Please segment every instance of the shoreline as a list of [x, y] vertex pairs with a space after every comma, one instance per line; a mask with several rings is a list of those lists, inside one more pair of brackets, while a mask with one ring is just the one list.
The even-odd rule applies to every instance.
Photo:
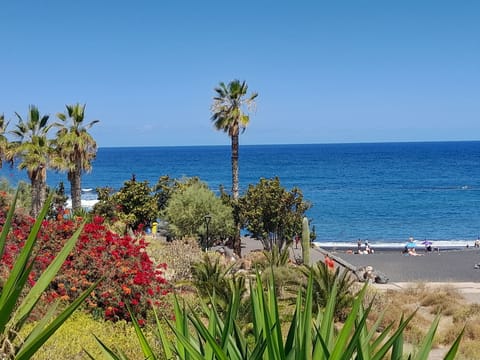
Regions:
[[[473, 267], [480, 262], [480, 249], [472, 246], [468, 248], [441, 248], [440, 251], [424, 252], [422, 248], [416, 252], [421, 256], [409, 256], [401, 252], [405, 245], [401, 247], [391, 247], [379, 248], [374, 245], [375, 253], [371, 254], [360, 254], [348, 253], [349, 247], [344, 249], [324, 247], [312, 247], [310, 254], [312, 264], [325, 259], [324, 253], [328, 252], [357, 268], [371, 265], [375, 271], [380, 272], [388, 278], [388, 283], [477, 283], [480, 287], [480, 268]], [[262, 242], [248, 237], [242, 237], [242, 256], [249, 252], [263, 249]], [[301, 256], [301, 248], [293, 246], [292, 251], [296, 257]], [[355, 250], [358, 248], [355, 243]], [[480, 304], [480, 295], [478, 300]]]
[[[471, 247], [460, 249], [442, 249], [430, 252], [417, 251], [417, 257], [402, 253], [398, 248], [381, 249], [372, 254], [357, 254], [331, 249], [329, 252], [358, 268], [360, 267], [371, 266], [374, 270], [383, 274], [392, 282], [480, 282], [480, 268], [475, 268], [476, 264], [480, 263], [480, 249]], [[324, 256], [320, 249], [316, 249], [311, 253], [319, 253], [316, 257], [316, 261], [321, 261]], [[325, 247], [321, 249], [328, 251]]]
[[[442, 251], [449, 250], [458, 250], [474, 248], [476, 240], [436, 240], [428, 239], [432, 248]], [[350, 250], [354, 251], [358, 250], [357, 242], [348, 241], [344, 242], [338, 241], [327, 241], [323, 242], [315, 241], [312, 244], [317, 247], [342, 251]], [[385, 251], [402, 250], [405, 248], [407, 241], [368, 241], [369, 247], [374, 249], [376, 251]], [[416, 248], [417, 251], [423, 251], [425, 247], [422, 242], [427, 240], [415, 240]], [[361, 248], [365, 250], [365, 241], [362, 241]]]

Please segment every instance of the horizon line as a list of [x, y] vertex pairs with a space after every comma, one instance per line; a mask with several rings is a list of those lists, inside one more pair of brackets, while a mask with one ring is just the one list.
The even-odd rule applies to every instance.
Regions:
[[[287, 146], [310, 145], [364, 145], [387, 144], [418, 144], [441, 143], [457, 143], [480, 142], [480, 140], [416, 140], [414, 141], [408, 140], [402, 141], [369, 141], [347, 142], [339, 142], [317, 143], [278, 143], [256, 144], [239, 144], [240, 147], [247, 146], [245, 147], [254, 146]], [[231, 144], [194, 144], [192, 145], [141, 145], [119, 146], [99, 146], [98, 149], [105, 148], [152, 148], [163, 147], [167, 148], [192, 147], [220, 147], [231, 146]]]

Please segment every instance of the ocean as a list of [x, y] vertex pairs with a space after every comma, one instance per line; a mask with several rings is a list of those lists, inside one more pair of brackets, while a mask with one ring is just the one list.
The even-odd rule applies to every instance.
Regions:
[[[284, 188], [299, 187], [308, 201], [313, 205], [307, 214], [315, 228], [318, 242], [331, 246], [356, 243], [357, 239], [368, 240], [372, 244], [381, 246], [392, 243], [404, 243], [411, 235], [421, 242], [425, 239], [451, 244], [473, 244], [480, 234], [480, 142], [426, 142], [420, 143], [307, 144], [301, 145], [240, 145], [240, 191], [245, 190], [249, 184], [256, 184], [261, 177], [270, 178], [278, 176]], [[174, 178], [197, 176], [217, 192], [222, 183], [228, 191], [231, 187], [231, 169], [230, 146], [192, 146], [188, 147], [158, 147], [100, 148], [91, 173], [83, 177], [82, 188], [89, 189], [108, 186], [117, 189], [134, 174], [138, 181], [146, 180], [153, 186], [161, 175], [168, 175]], [[0, 176], [6, 177], [14, 185], [21, 179], [26, 180], [26, 175], [4, 165], [0, 172]], [[55, 186], [62, 180], [68, 192], [69, 185], [65, 174], [49, 172], [47, 181], [50, 186]], [[85, 192], [85, 199], [92, 198], [95, 192]]]

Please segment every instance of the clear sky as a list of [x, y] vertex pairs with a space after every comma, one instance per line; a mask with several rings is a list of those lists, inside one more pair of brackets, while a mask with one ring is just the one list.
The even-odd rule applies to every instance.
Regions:
[[240, 144], [319, 143], [399, 141], [480, 140], [480, 1], [456, 0], [449, 1], [435, 0], [268, 1], [258, 0], [233, 1], [91, 0], [77, 1], [59, 0], [1, 1], [0, 10], [0, 113], [15, 122], [14, 111], [25, 116], [29, 104], [36, 104], [42, 113], [53, 115], [64, 110], [64, 104], [87, 103], [86, 119], [102, 121], [90, 130], [100, 146], [222, 145], [231, 143], [227, 135], [212, 129], [210, 109], [215, 85], [235, 79], [246, 80], [250, 90], [259, 93], [256, 112], [252, 114], [250, 126], [240, 138]]

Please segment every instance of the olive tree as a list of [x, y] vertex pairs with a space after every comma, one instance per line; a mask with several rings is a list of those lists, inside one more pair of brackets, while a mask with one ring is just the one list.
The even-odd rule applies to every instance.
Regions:
[[250, 184], [246, 192], [240, 199], [239, 203], [241, 220], [244, 227], [256, 238], [262, 241], [265, 249], [270, 250], [275, 244], [280, 249], [297, 234], [301, 233], [302, 219], [305, 215], [305, 213], [311, 206], [309, 202], [305, 201], [301, 190], [295, 187], [288, 191], [281, 186], [279, 178], [276, 177], [272, 179], [261, 178], [258, 184], [254, 185]]
[[192, 181], [194, 182], [183, 183], [183, 186], [176, 187], [169, 199], [162, 215], [164, 219], [168, 221], [170, 227], [170, 231], [177, 237], [187, 237], [206, 236], [206, 216], [209, 216], [209, 236], [213, 239], [222, 239], [234, 235], [235, 231], [231, 207], [223, 203], [221, 199], [214, 194], [205, 184], [199, 181]]

